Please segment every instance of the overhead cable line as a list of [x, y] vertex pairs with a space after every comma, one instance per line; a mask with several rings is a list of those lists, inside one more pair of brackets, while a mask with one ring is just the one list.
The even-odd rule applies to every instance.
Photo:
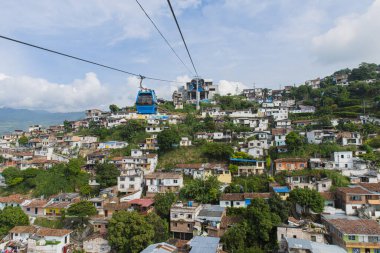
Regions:
[[184, 66], [187, 70], [193, 74], [193, 73], [190, 69], [179, 56], [177, 53], [166, 38], [163, 34], [159, 29], [158, 27], [148, 14], [143, 7], [139, 2], [140, 1], [136, 0], [137, 3], [146, 16], [150, 21], [157, 31], [161, 36], [166, 43], [179, 60]]
[[171, 4], [170, 0], [167, 0], [169, 6], [172, 14], [175, 21], [180, 34], [183, 42], [185, 46], [187, 52], [193, 67], [197, 77], [199, 76], [194, 64], [194, 63], [188, 48], [183, 35], [181, 30], [177, 19]]
[[[91, 64], [123, 73], [139, 77], [141, 79], [142, 75], [134, 73], [124, 70], [106, 65], [74, 56], [64, 53], [63, 53], [53, 50], [39, 46], [25, 42], [8, 37], [0, 35], [0, 38], [28, 46], [39, 49], [45, 51], [63, 56]], [[180, 82], [176, 81], [157, 78], [154, 77], [144, 76], [144, 78], [156, 81], [167, 82], [182, 83], [184, 82]]]

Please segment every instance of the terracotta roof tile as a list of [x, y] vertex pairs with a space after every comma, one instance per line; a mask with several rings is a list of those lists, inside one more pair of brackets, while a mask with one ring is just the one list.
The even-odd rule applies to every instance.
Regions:
[[320, 195], [326, 200], [335, 200], [335, 194], [332, 192], [320, 192]]
[[12, 228], [9, 232], [10, 233], [27, 233], [31, 234], [36, 232], [35, 231], [38, 229], [36, 227], [32, 226], [16, 226]]
[[132, 205], [133, 204], [134, 204], [144, 207], [148, 207], [153, 205], [154, 204], [154, 200], [152, 199], [135, 199], [128, 202], [128, 203]]
[[241, 193], [224, 193], [226, 194], [222, 194], [220, 198], [221, 201], [243, 201], [244, 199], [244, 195]]
[[55, 236], [60, 237], [64, 236], [73, 232], [72, 230], [62, 229], [61, 229], [41, 228], [43, 227], [39, 228], [36, 234], [39, 236]]
[[375, 192], [376, 192], [380, 193], [380, 183], [360, 183], [359, 185], [365, 188], [370, 191]]
[[30, 208], [39, 207], [43, 207], [47, 204], [47, 200], [35, 199], [34, 198], [31, 202], [23, 206], [28, 207], [32, 207]]
[[7, 196], [3, 197], [0, 197], [0, 203], [16, 203], [20, 204], [26, 200], [27, 198], [28, 197], [18, 194], [14, 194], [12, 195]]
[[380, 233], [380, 225], [374, 220], [369, 220], [361, 219], [357, 220], [337, 219], [332, 219], [327, 221], [343, 233], [346, 234], [367, 235], [379, 235]]
[[282, 158], [274, 160], [275, 163], [284, 162], [307, 162], [308, 160], [309, 159], [301, 158]]
[[338, 193], [339, 191], [347, 194], [363, 194], [361, 195], [370, 194], [372, 193], [367, 190], [360, 187], [341, 187], [337, 188]]

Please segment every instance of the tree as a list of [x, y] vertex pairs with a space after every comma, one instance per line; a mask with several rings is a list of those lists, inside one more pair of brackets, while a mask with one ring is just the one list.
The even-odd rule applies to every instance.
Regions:
[[205, 130], [209, 132], [213, 132], [215, 129], [216, 128], [214, 119], [207, 113], [205, 118], [204, 121], [204, 126]]
[[97, 164], [96, 167], [96, 182], [100, 184], [100, 188], [105, 188], [117, 185], [117, 177], [120, 176], [120, 172], [117, 167], [113, 164], [107, 163], [103, 163], [105, 164]]
[[169, 225], [167, 221], [168, 220], [163, 219], [158, 215], [157, 214], [152, 212], [145, 216], [147, 223], [152, 225], [154, 229], [154, 234], [153, 243], [157, 243], [166, 241], [169, 237]]
[[170, 192], [166, 193], [159, 193], [154, 196], [154, 205], [156, 213], [162, 218], [164, 219], [168, 219], [170, 215], [170, 209], [172, 205], [176, 201], [177, 197], [174, 193]]
[[219, 201], [220, 193], [220, 188], [221, 184], [215, 176], [210, 176], [205, 179], [196, 179], [192, 181], [188, 184], [183, 187], [180, 191], [180, 196], [187, 199], [192, 200], [203, 203], [216, 203]]
[[164, 152], [170, 150], [174, 148], [174, 146], [179, 144], [180, 138], [179, 134], [177, 131], [168, 129], [166, 129], [157, 134], [157, 139], [158, 143], [160, 152]]
[[264, 246], [276, 240], [271, 235], [278, 224], [282, 223], [280, 217], [275, 213], [271, 212], [269, 205], [265, 200], [260, 198], [255, 198], [257, 199], [253, 199], [251, 205], [248, 206], [246, 212], [245, 217], [248, 227], [247, 234], [247, 238], [251, 238], [247, 245], [248, 247], [257, 246]]
[[282, 222], [284, 222], [288, 220], [289, 215], [290, 207], [287, 201], [282, 200], [279, 195], [275, 194], [268, 199], [268, 202], [271, 212], [276, 213], [280, 218]]
[[268, 155], [266, 158], [266, 162], [265, 163], [267, 170], [270, 170], [271, 168], [272, 161], [270, 156]]
[[24, 213], [20, 207], [15, 207], [7, 206], [9, 207], [6, 207], [2, 210], [0, 210], [0, 235], [2, 236], [6, 235], [9, 231], [11, 229], [15, 226], [22, 225], [29, 225], [29, 220], [28, 216]]
[[247, 227], [245, 223], [241, 223], [243, 224], [237, 224], [228, 229], [222, 237], [221, 239], [225, 246], [225, 249], [229, 252], [237, 252], [238, 250], [245, 249], [247, 233]]
[[119, 111], [120, 109], [117, 105], [113, 104], [112, 103], [109, 107], [109, 108], [111, 112], [111, 113], [115, 113]]
[[324, 207], [324, 200], [322, 196], [316, 190], [304, 189], [299, 188], [291, 191], [289, 196], [289, 200], [294, 204], [299, 204], [304, 210], [305, 211], [310, 208], [313, 212], [320, 213], [323, 211]]
[[72, 131], [73, 129], [72, 130], [72, 126], [70, 122], [71, 121], [65, 120], [63, 123], [64, 127], [64, 131], [67, 133]]
[[230, 164], [228, 168], [231, 173], [233, 174], [237, 174], [238, 170], [238, 166], [234, 164]]
[[86, 201], [80, 201], [80, 202], [72, 204], [67, 210], [67, 214], [72, 216], [76, 216], [82, 218], [92, 216], [97, 214], [97, 211], [95, 207], [92, 202]]
[[299, 134], [295, 132], [290, 132], [290, 133], [286, 135], [286, 142], [287, 148], [291, 151], [295, 151], [300, 149], [303, 143], [302, 137]]
[[116, 252], [125, 253], [137, 253], [141, 251], [153, 242], [154, 236], [154, 230], [153, 226], [146, 221], [144, 217], [135, 212], [124, 211], [120, 211], [113, 214], [112, 218], [109, 220], [108, 229], [108, 239], [111, 246]]
[[227, 144], [223, 143], [208, 143], [203, 146], [202, 151], [203, 155], [211, 159], [220, 160], [225, 160], [229, 159], [232, 154], [233, 154], [233, 150], [231, 146]]
[[27, 145], [29, 141], [28, 138], [24, 135], [22, 136], [18, 139], [18, 144], [21, 146], [25, 146]]

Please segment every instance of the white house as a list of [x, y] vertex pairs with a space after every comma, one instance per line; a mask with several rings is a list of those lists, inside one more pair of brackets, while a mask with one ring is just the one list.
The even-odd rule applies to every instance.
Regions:
[[333, 159], [334, 165], [333, 163], [333, 168], [341, 169], [345, 168], [346, 169], [352, 169], [354, 164], [353, 161], [353, 152], [351, 151], [340, 151], [338, 152], [334, 152], [333, 155]]
[[98, 149], [118, 149], [123, 148], [128, 146], [128, 144], [127, 142], [115, 141], [110, 141], [106, 142], [100, 143], [98, 145]]
[[182, 174], [178, 173], [162, 172], [155, 172], [144, 176], [145, 185], [147, 186], [147, 196], [153, 196], [157, 193], [174, 192], [178, 192], [183, 185], [183, 178]]
[[151, 126], [147, 126], [145, 129], [146, 132], [149, 133], [158, 133], [164, 130], [164, 127], [153, 125], [149, 125]]
[[16, 226], [9, 231], [9, 236], [12, 241], [17, 241], [25, 243], [27, 242], [28, 252], [35, 253], [60, 253], [64, 252], [64, 250], [70, 243], [70, 235], [72, 232], [72, 230], [62, 229], [55, 229], [39, 227], [31, 226]]
[[122, 170], [121, 175], [117, 178], [118, 182], [118, 192], [129, 193], [142, 190], [143, 180], [143, 172], [139, 169], [131, 169], [127, 170]]
[[180, 141], [180, 146], [183, 147], [187, 147], [192, 145], [192, 141], [187, 137], [182, 137]]

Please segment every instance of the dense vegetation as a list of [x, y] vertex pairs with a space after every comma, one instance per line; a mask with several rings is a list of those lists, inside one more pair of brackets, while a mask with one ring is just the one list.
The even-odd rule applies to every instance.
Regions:
[[28, 217], [23, 211], [20, 207], [13, 207], [9, 206], [7, 207], [6, 207], [2, 210], [0, 210], [0, 236], [2, 236], [6, 235], [9, 231], [11, 229], [15, 226], [20, 225], [29, 225], [29, 219]]
[[66, 164], [62, 163], [58, 164], [47, 170], [31, 169], [21, 170], [11, 167], [5, 169], [2, 173], [8, 186], [6, 192], [25, 193], [32, 191], [35, 197], [43, 196], [47, 197], [60, 192], [72, 192], [79, 191], [80, 188], [88, 184], [89, 175], [80, 169], [84, 162], [80, 159], [72, 159]]
[[[317, 111], [316, 116], [326, 116], [349, 117], [354, 118], [364, 112], [374, 114], [372, 115], [380, 116], [379, 107], [380, 109], [380, 82], [375, 80], [371, 83], [365, 82], [368, 80], [379, 78], [377, 71], [379, 67], [375, 64], [361, 63], [358, 68], [341, 70], [336, 72], [332, 75], [325, 78], [321, 81], [321, 88], [317, 89], [312, 89], [312, 87], [307, 85], [302, 85], [291, 89], [289, 93], [285, 93], [285, 98], [294, 98], [298, 101], [303, 101], [304, 105], [317, 105]], [[338, 74], [343, 73], [349, 74], [349, 79], [350, 83], [346, 86], [336, 85], [334, 81], [334, 75]]]

